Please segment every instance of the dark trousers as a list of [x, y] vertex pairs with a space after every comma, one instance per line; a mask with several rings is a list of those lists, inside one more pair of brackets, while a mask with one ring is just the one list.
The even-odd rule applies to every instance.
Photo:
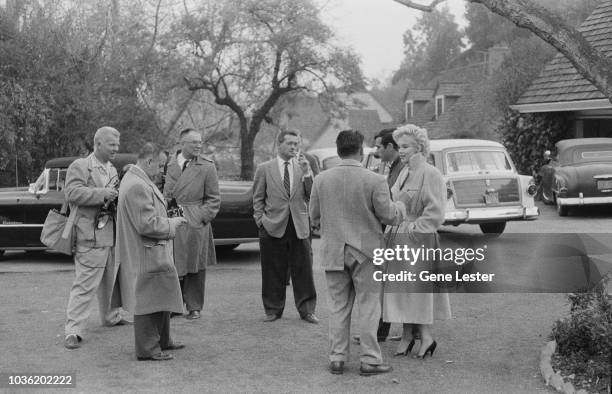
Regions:
[[159, 353], [164, 349], [168, 347], [172, 344], [170, 337], [170, 312], [156, 312], [151, 314], [139, 315], [134, 315], [134, 328], [136, 357], [150, 357]]
[[183, 301], [186, 305], [187, 311], [193, 311], [195, 310], [200, 311], [203, 309], [205, 289], [206, 270], [201, 270], [196, 273], [189, 273], [180, 279], [180, 282]]
[[379, 323], [377, 333], [377, 337], [380, 341], [381, 339], [385, 340], [388, 336], [390, 331], [390, 326], [392, 325], [388, 322], [384, 322], [381, 317], [379, 321]]
[[301, 317], [314, 312], [316, 305], [316, 292], [313, 279], [311, 246], [309, 239], [298, 239], [292, 219], [290, 216], [284, 236], [280, 238], [276, 238], [269, 235], [262, 226], [259, 231], [262, 274], [262, 297], [265, 313], [281, 316], [284, 310], [286, 295], [287, 272], [290, 272], [296, 307]]

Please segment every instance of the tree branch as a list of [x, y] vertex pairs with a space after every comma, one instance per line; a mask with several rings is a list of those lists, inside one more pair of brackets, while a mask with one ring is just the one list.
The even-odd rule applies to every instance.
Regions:
[[431, 4], [429, 5], [424, 5], [417, 3], [414, 2], [410, 0], [393, 0], [395, 1], [410, 8], [416, 9], [425, 12], [432, 12], [438, 4], [445, 0], [433, 0]]

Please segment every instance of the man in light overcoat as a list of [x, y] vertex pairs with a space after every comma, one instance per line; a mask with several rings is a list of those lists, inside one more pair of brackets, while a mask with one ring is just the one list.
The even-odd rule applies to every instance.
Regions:
[[94, 296], [97, 290], [100, 315], [103, 324], [109, 326], [128, 323], [121, 307], [132, 292], [126, 275], [114, 258], [115, 235], [114, 230], [114, 213], [112, 208], [118, 193], [115, 187], [118, 183], [117, 172], [111, 162], [119, 148], [120, 133], [112, 127], [102, 127], [96, 131], [94, 138], [94, 152], [86, 157], [75, 160], [67, 170], [64, 193], [71, 211], [77, 210], [75, 225], [76, 244], [74, 257], [75, 269], [75, 278], [71, 287], [67, 309], [64, 344], [67, 349], [74, 349], [80, 347], [83, 334]]
[[184, 217], [168, 218], [166, 211], [166, 202], [162, 194], [153, 182], [160, 170], [160, 158], [159, 151], [155, 145], [148, 143], [141, 148], [136, 165], [131, 166], [122, 180], [119, 195], [117, 218], [117, 237], [116, 260], [126, 267], [134, 284], [135, 294], [126, 308], [134, 313], [134, 330], [136, 355], [139, 360], [153, 360], [160, 361], [174, 358], [163, 350], [183, 349], [184, 345], [172, 340], [170, 334], [170, 312], [182, 312], [183, 306], [178, 276], [173, 261], [171, 239], [175, 236], [177, 228], [186, 223]]
[[336, 142], [339, 156], [342, 160], [339, 165], [323, 172], [315, 179], [308, 209], [314, 226], [320, 223], [322, 263], [325, 273], [329, 296], [330, 315], [329, 319], [330, 371], [334, 374], [342, 374], [348, 357], [351, 315], [354, 301], [359, 305], [361, 375], [372, 375], [391, 371], [391, 367], [383, 363], [382, 355], [377, 339], [377, 328], [381, 313], [380, 297], [382, 283], [372, 280], [376, 267], [372, 262], [374, 249], [383, 247], [383, 235], [381, 223], [392, 224], [402, 219], [405, 214], [405, 205], [401, 202], [392, 202], [385, 178], [363, 167], [361, 161], [363, 154], [363, 135], [357, 131], [347, 130], [339, 132]]
[[181, 151], [168, 166], [165, 180], [164, 193], [165, 199], [172, 200], [182, 207], [188, 224], [178, 229], [174, 243], [174, 257], [178, 274], [182, 279], [182, 289], [183, 299], [188, 312], [186, 318], [191, 320], [199, 318], [204, 302], [206, 270], [207, 265], [217, 264], [211, 222], [216, 217], [221, 204], [217, 172], [213, 161], [201, 155], [202, 139], [200, 133], [191, 129], [185, 129], [180, 133]]
[[310, 240], [310, 226], [307, 208], [307, 204], [312, 184], [312, 173], [308, 160], [302, 155], [298, 155], [299, 135], [293, 131], [282, 131], [278, 137], [278, 156], [258, 166], [254, 175], [253, 196], [254, 219], [259, 229], [262, 278], [262, 297], [265, 313], [264, 322], [271, 322], [280, 318], [284, 312], [288, 269], [290, 273], [296, 307], [302, 319], [313, 324], [318, 324], [319, 320], [315, 315], [316, 295], [312, 270], [312, 256]]

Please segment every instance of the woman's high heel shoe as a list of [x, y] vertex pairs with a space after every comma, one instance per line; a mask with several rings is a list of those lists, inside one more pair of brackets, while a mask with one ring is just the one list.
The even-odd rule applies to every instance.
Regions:
[[397, 352], [393, 355], [396, 356], [406, 356], [411, 352], [413, 347], [414, 347], [415, 341], [415, 339], [412, 339], [409, 343], [406, 349], [407, 350]]
[[418, 355], [415, 357], [419, 359], [423, 359], [427, 356], [428, 352], [431, 358], [437, 346], [437, 342], [434, 340], [425, 351], [423, 355]]

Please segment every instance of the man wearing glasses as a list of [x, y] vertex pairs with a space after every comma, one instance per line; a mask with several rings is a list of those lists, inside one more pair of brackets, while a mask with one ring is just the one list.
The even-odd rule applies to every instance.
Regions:
[[216, 257], [212, 229], [210, 224], [217, 214], [220, 208], [220, 197], [217, 172], [213, 161], [201, 156], [202, 140], [200, 133], [192, 129], [186, 129], [180, 132], [181, 151], [168, 166], [164, 188], [164, 197], [169, 200], [174, 200], [182, 209], [188, 224], [177, 229], [176, 236], [174, 240], [174, 256], [176, 269], [181, 280], [182, 296], [188, 312], [187, 319], [192, 320], [199, 319], [204, 301], [206, 265], [216, 264]]
[[67, 310], [67, 321], [65, 327], [65, 348], [75, 349], [81, 346], [82, 337], [95, 293], [98, 292], [99, 309], [103, 325], [109, 326], [128, 323], [122, 316], [122, 296], [129, 296], [132, 292], [127, 289], [128, 280], [117, 280], [120, 270], [114, 259], [115, 230], [113, 206], [118, 195], [116, 187], [118, 183], [117, 171], [110, 161], [118, 151], [120, 134], [116, 129], [109, 127], [101, 127], [94, 135], [94, 152], [87, 157], [76, 160], [68, 167], [64, 192], [71, 211], [77, 210], [75, 221], [76, 245], [74, 257], [75, 267], [75, 278], [70, 292]]

